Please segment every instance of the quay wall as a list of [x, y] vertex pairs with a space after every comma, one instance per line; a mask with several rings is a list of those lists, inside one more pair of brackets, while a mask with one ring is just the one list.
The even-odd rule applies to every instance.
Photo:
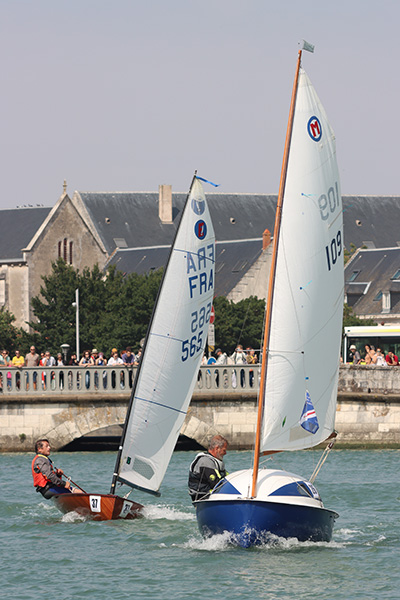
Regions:
[[[113, 373], [107, 369], [107, 387], [104, 373], [98, 373], [97, 381], [92, 370], [89, 382], [84, 371], [74, 368], [70, 381], [71, 368], [63, 368], [62, 387], [60, 381], [61, 370], [52, 368], [46, 375], [47, 389], [43, 389], [41, 375], [37, 377], [37, 387], [33, 389], [31, 372], [29, 377], [30, 386], [26, 384], [26, 374], [22, 369], [17, 379], [14, 368], [10, 388], [7, 381], [7, 370], [0, 370], [2, 389], [0, 396], [0, 451], [31, 451], [35, 439], [43, 436], [49, 438], [54, 449], [59, 449], [74, 440], [101, 430], [123, 423], [135, 373], [129, 374], [125, 368], [113, 368]], [[342, 365], [340, 369], [336, 418], [336, 428], [339, 433], [336, 445], [343, 447], [400, 447], [400, 368]], [[212, 435], [220, 433], [229, 439], [231, 449], [248, 449], [252, 447], [256, 420], [256, 406], [258, 383], [258, 367], [202, 367], [188, 412], [181, 433], [205, 446]]]

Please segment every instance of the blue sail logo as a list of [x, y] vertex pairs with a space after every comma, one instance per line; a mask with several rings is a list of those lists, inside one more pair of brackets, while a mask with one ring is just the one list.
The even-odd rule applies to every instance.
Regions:
[[322, 128], [321, 124], [319, 120], [316, 116], [312, 116], [309, 120], [307, 125], [307, 129], [310, 136], [312, 140], [316, 142], [320, 141], [320, 140], [322, 136]]
[[198, 239], [203, 240], [205, 237], [207, 233], [207, 226], [205, 222], [206, 221], [200, 220], [198, 221], [197, 221], [194, 228], [195, 234], [196, 235]]
[[203, 198], [197, 198], [193, 197], [191, 202], [191, 206], [194, 213], [198, 215], [202, 215], [204, 213], [205, 209], [205, 202]]

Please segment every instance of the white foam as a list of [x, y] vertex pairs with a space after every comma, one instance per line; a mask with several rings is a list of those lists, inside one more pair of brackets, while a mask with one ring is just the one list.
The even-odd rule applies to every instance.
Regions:
[[66, 523], [83, 522], [89, 519], [88, 518], [88, 517], [78, 513], [74, 511], [72, 511], [62, 515], [61, 522]]
[[163, 505], [147, 505], [141, 510], [141, 514], [148, 519], [155, 520], [164, 519], [174, 521], [191, 521], [196, 519], [193, 513], [189, 513], [178, 510], [175, 508]]
[[218, 551], [225, 550], [232, 547], [232, 537], [229, 532], [225, 532], [221, 534], [217, 534], [213, 536], [208, 538], [194, 537], [189, 538], [188, 541], [183, 544], [183, 547], [189, 549], [193, 550], [206, 551]]

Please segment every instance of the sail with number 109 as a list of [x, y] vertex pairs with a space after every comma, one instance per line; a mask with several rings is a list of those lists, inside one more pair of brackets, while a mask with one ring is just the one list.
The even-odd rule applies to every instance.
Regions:
[[[273, 240], [273, 247], [267, 299], [253, 468], [231, 473], [206, 497], [195, 502], [198, 524], [204, 536], [229, 532], [234, 542], [244, 546], [261, 543], [272, 535], [315, 541], [330, 541], [337, 513], [325, 508], [317, 490], [313, 484], [317, 471], [308, 480], [283, 470], [260, 468], [260, 457], [265, 454], [311, 448], [335, 435], [334, 430], [342, 323], [344, 278], [343, 259], [344, 253], [342, 207], [334, 134], [322, 105], [306, 73], [301, 68], [301, 50], [298, 59], [289, 116]], [[333, 446], [330, 441], [327, 451]]]

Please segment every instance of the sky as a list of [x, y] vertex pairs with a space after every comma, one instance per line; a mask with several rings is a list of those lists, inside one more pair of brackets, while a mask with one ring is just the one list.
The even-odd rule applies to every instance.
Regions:
[[62, 193], [65, 179], [70, 197], [74, 191], [157, 191], [159, 184], [171, 184], [174, 191], [187, 193], [195, 168], [199, 175], [221, 184], [217, 191], [272, 194], [278, 191], [286, 127], [299, 44], [303, 38], [315, 45], [315, 54], [303, 53], [303, 65], [320, 97], [336, 135], [342, 194], [400, 195], [398, 172], [399, 108], [400, 104], [399, 47], [400, 2], [393, 0], [196, 0], [0, 0], [1, 104], [2, 123], [0, 140], [1, 178], [0, 209], [36, 205], [53, 206]]

